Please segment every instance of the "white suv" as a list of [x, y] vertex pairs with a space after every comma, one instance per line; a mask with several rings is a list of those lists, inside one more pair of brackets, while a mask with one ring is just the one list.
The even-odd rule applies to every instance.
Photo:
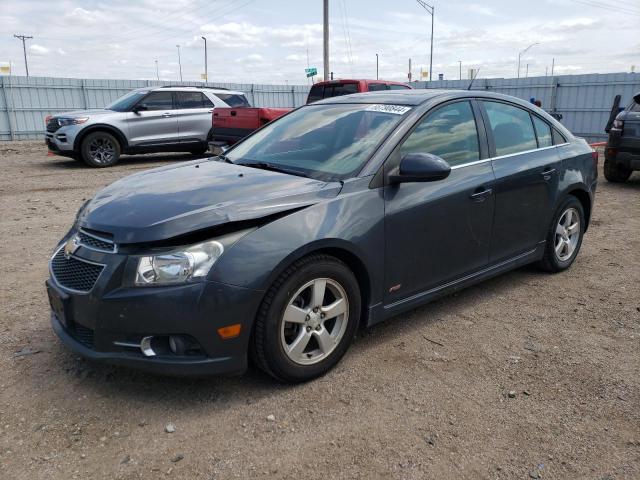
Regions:
[[193, 87], [151, 87], [131, 91], [103, 109], [67, 112], [48, 117], [46, 123], [46, 144], [53, 153], [78, 159], [93, 167], [106, 167], [115, 164], [122, 153], [178, 152], [183, 151], [199, 154], [206, 153], [211, 133], [213, 108], [218, 107], [246, 107], [250, 106], [243, 92], [220, 89]]

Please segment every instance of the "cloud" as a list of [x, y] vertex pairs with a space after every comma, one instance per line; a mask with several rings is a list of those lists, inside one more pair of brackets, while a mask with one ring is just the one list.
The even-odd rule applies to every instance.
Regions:
[[476, 4], [469, 4], [465, 7], [470, 11], [481, 15], [490, 16], [496, 16], [496, 13], [490, 8], [482, 5]]
[[99, 11], [93, 11], [87, 10], [81, 7], [77, 7], [70, 12], [65, 15], [66, 20], [73, 23], [79, 24], [90, 25], [94, 25], [105, 20], [106, 20], [106, 15]]
[[30, 53], [37, 56], [47, 55], [48, 54], [50, 50], [47, 48], [38, 44], [33, 44], [28, 47]]

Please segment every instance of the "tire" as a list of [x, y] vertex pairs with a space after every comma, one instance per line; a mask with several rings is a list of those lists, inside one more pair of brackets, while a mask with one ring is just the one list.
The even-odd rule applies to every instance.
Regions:
[[626, 181], [631, 176], [632, 170], [627, 168], [612, 161], [605, 159], [604, 166], [604, 175], [606, 179], [610, 182], [615, 183], [622, 183]]
[[[251, 345], [252, 358], [259, 368], [280, 381], [294, 383], [307, 381], [322, 375], [335, 366], [347, 351], [360, 321], [361, 307], [361, 296], [358, 283], [353, 273], [344, 263], [334, 257], [326, 255], [311, 255], [296, 262], [284, 271], [267, 292], [259, 309], [254, 328]], [[324, 283], [324, 294], [319, 294]], [[321, 304], [323, 309], [313, 309]], [[289, 323], [285, 318], [296, 321]]]
[[102, 131], [90, 132], [82, 141], [81, 146], [81, 152], [82, 158], [87, 165], [97, 168], [102, 168], [111, 166], [117, 163], [121, 154], [121, 147], [119, 142], [112, 134]]
[[201, 155], [205, 154], [208, 150], [208, 146], [202, 146], [196, 149], [190, 150], [190, 153], [194, 155]]
[[582, 204], [576, 197], [569, 195], [560, 205], [557, 210], [550, 225], [546, 239], [545, 250], [543, 258], [539, 263], [539, 267], [548, 272], [554, 273], [563, 271], [569, 268], [572, 264], [577, 256], [580, 249], [586, 224], [584, 210]]

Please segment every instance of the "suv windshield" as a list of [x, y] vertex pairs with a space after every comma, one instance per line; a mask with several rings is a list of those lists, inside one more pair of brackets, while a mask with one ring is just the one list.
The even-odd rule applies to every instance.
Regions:
[[146, 91], [131, 91], [105, 107], [105, 109], [121, 112], [128, 111], [144, 96], [150, 92]]
[[248, 165], [274, 170], [279, 170], [324, 181], [336, 181], [352, 177], [361, 169], [387, 134], [398, 124], [403, 114], [410, 110], [410, 107], [390, 105], [368, 104], [334, 104], [330, 105], [307, 105], [271, 123], [227, 152], [226, 157], [234, 163]]

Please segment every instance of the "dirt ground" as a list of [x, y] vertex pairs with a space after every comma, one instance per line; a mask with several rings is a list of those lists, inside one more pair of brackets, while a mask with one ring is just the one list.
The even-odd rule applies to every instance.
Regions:
[[[568, 272], [551, 276], [529, 268], [517, 270], [396, 318], [360, 335], [340, 365], [325, 377], [300, 386], [281, 385], [253, 368], [244, 377], [185, 380], [159, 377], [83, 361], [61, 345], [50, 328], [48, 303], [44, 288], [50, 251], [69, 227], [79, 206], [104, 186], [129, 173], [193, 157], [186, 155], [149, 156], [126, 159], [113, 169], [94, 170], [72, 160], [49, 156], [40, 142], [0, 143], [0, 422], [0, 479], [112, 479], [163, 478], [218, 479], [239, 478], [372, 479], [547, 478], [611, 480], [640, 478], [640, 174], [624, 185], [609, 184], [601, 177], [593, 219], [577, 261]], [[175, 433], [165, 432], [168, 423], [175, 425]]]

